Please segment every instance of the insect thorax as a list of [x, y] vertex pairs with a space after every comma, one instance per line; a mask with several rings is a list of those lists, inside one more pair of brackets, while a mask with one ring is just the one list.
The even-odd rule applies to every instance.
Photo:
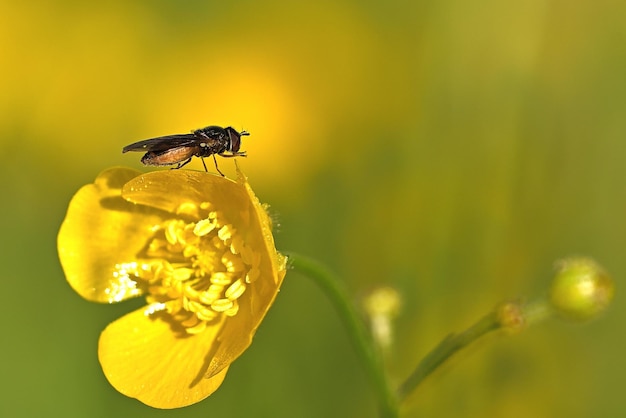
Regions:
[[231, 147], [231, 142], [230, 138], [224, 129], [217, 127], [208, 127], [206, 128], [200, 129], [193, 132], [199, 139], [199, 151], [197, 155], [200, 157], [204, 157], [213, 154], [220, 154], [226, 151], [229, 151]]

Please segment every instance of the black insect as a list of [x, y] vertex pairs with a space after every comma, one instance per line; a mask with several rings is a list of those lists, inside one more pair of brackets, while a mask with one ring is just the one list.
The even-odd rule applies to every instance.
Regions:
[[135, 151], [145, 151], [146, 153], [141, 160], [143, 164], [151, 166], [161, 166], [178, 164], [173, 168], [178, 169], [189, 163], [194, 156], [201, 158], [205, 171], [208, 171], [203, 157], [213, 156], [217, 171], [223, 176], [225, 175], [219, 170], [215, 156], [229, 157], [246, 156], [246, 151], [240, 151], [241, 136], [250, 135], [247, 131], [238, 132], [232, 127], [209, 126], [204, 128], [196, 130], [189, 134], [180, 134], [158, 137], [137, 142], [124, 147], [122, 152]]

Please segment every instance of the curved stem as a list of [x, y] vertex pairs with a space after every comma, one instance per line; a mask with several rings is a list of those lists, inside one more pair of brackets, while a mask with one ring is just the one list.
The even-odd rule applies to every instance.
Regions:
[[388, 383], [380, 356], [376, 349], [372, 338], [347, 294], [341, 285], [339, 278], [327, 268], [314, 260], [294, 253], [287, 253], [291, 267], [298, 272], [314, 280], [325, 293], [332, 303], [344, 323], [358, 355], [373, 383], [379, 398], [381, 416], [388, 418], [398, 417], [398, 406], [396, 398]]
[[493, 312], [488, 314], [462, 333], [455, 334], [451, 334], [445, 338], [429, 353], [425, 356], [405, 382], [400, 386], [397, 392], [398, 399], [401, 402], [429, 375], [454, 354], [486, 334], [497, 329], [501, 328], [502, 324], [498, 317], [497, 312]]

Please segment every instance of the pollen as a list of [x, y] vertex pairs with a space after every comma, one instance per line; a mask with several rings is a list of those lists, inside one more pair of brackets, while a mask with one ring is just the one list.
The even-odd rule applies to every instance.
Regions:
[[[146, 315], [166, 312], [190, 334], [202, 333], [209, 323], [222, 317], [235, 316], [239, 309], [238, 300], [243, 296], [259, 275], [259, 259], [245, 243], [235, 227], [230, 224], [223, 213], [215, 210], [209, 203], [205, 202], [197, 206], [181, 206], [180, 212], [192, 213], [196, 210], [205, 217], [194, 222], [187, 222], [180, 219], [167, 220], [154, 229], [154, 234], [146, 248], [147, 255], [154, 257], [143, 270], [134, 265], [133, 276], [149, 281], [148, 298], [155, 308], [146, 310]], [[124, 269], [120, 267], [120, 274], [124, 274]], [[130, 281], [128, 285], [132, 289]]]
[[135, 261], [130, 263], [125, 263], [117, 264], [111, 282], [104, 292], [108, 295], [109, 303], [119, 302], [130, 296], [134, 296], [142, 293], [135, 278], [142, 272], [142, 268]]

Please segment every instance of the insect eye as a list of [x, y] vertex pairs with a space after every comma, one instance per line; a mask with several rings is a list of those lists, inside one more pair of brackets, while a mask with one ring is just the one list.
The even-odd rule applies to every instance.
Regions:
[[228, 132], [230, 140], [230, 150], [228, 151], [234, 152], [238, 152], [240, 148], [240, 144], [241, 140], [240, 141], [240, 136], [237, 132], [233, 130], [229, 130]]

